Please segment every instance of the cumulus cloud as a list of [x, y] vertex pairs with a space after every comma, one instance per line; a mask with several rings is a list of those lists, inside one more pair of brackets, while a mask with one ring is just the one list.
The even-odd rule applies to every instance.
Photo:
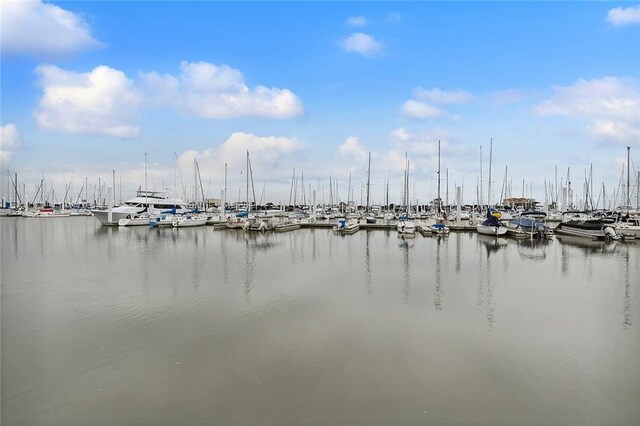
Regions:
[[377, 56], [383, 53], [383, 47], [381, 43], [377, 41], [374, 37], [364, 33], [358, 32], [357, 33], [353, 33], [342, 41], [342, 46], [345, 51], [351, 53], [357, 53], [367, 57]]
[[436, 107], [427, 103], [414, 100], [408, 100], [403, 104], [402, 109], [402, 113], [406, 116], [410, 118], [417, 119], [425, 119], [442, 117], [445, 115], [443, 111]]
[[2, 34], [1, 40], [2, 52], [43, 56], [55, 56], [64, 55], [87, 49], [95, 48], [102, 45], [92, 36], [90, 26], [79, 16], [58, 6], [37, 0], [17, 0], [0, 2]]
[[0, 164], [4, 164], [9, 163], [12, 159], [16, 150], [22, 145], [22, 138], [14, 124], [7, 124], [0, 127]]
[[410, 133], [404, 128], [400, 128], [395, 130], [390, 133], [391, 140], [403, 142], [408, 140], [412, 137]]
[[367, 156], [367, 152], [362, 144], [356, 136], [350, 136], [345, 139], [344, 143], [339, 146], [338, 149], [339, 154], [344, 157], [350, 157], [354, 158], [358, 160], [364, 160]]
[[419, 87], [414, 90], [414, 96], [416, 99], [441, 105], [460, 104], [470, 103], [474, 98], [471, 93], [459, 89], [447, 91], [439, 88], [426, 89]]
[[639, 129], [638, 117], [640, 116], [640, 90], [636, 79], [622, 79], [614, 77], [605, 77], [600, 79], [585, 80], [581, 79], [571, 86], [563, 87], [559, 86], [555, 87], [553, 97], [535, 106], [535, 111], [542, 115], [568, 116], [586, 119], [589, 123], [586, 128], [590, 136], [611, 140], [622, 143], [637, 143], [637, 136]]
[[138, 127], [130, 124], [131, 116], [141, 100], [131, 81], [121, 71], [102, 65], [86, 73], [78, 73], [64, 70], [52, 65], [43, 65], [36, 69], [43, 91], [43, 95], [34, 114], [37, 124], [42, 128], [61, 131], [74, 134], [97, 135], [125, 138], [136, 137], [139, 132]]
[[[389, 133], [390, 140], [392, 147], [387, 154], [387, 158], [392, 170], [398, 172], [404, 170], [405, 164], [405, 153], [407, 153], [411, 162], [413, 170], [423, 173], [432, 173], [437, 170], [438, 158], [438, 141], [440, 141], [442, 164], [450, 164], [445, 166], [453, 170], [461, 164], [467, 164], [468, 150], [465, 146], [454, 142], [454, 138], [449, 131], [439, 128], [435, 128], [419, 133], [408, 132], [405, 128], [400, 128]], [[457, 161], [463, 157], [466, 161]]]
[[354, 27], [362, 27], [367, 26], [368, 22], [366, 18], [362, 16], [356, 16], [352, 17], [347, 18], [347, 24]]
[[409, 118], [421, 120], [445, 117], [454, 118], [435, 105], [446, 105], [465, 104], [471, 102], [475, 99], [472, 94], [461, 89], [449, 90], [444, 90], [439, 88], [425, 89], [421, 87], [417, 87], [413, 92], [413, 99], [407, 100], [402, 106], [401, 111], [403, 115]]
[[279, 118], [280, 119], [296, 117], [304, 114], [304, 109], [299, 97], [288, 89], [272, 88], [258, 86], [252, 89], [245, 84], [243, 73], [226, 65], [217, 65], [205, 62], [192, 63], [183, 61], [180, 66], [180, 74], [176, 76], [168, 74], [163, 75], [153, 72], [140, 74], [140, 80], [155, 105], [170, 105], [185, 113], [205, 118], [220, 119], [243, 117]]
[[238, 170], [244, 170], [246, 163], [246, 154], [249, 150], [252, 166], [252, 170], [258, 173], [276, 169], [282, 157], [295, 153], [304, 146], [299, 140], [292, 138], [269, 136], [259, 136], [242, 132], [235, 132], [218, 148], [205, 150], [201, 152], [190, 150], [180, 155], [179, 162], [182, 168], [193, 167], [194, 158], [198, 160], [201, 169], [214, 170], [223, 170], [224, 164], [228, 164], [229, 169]]
[[627, 8], [617, 7], [608, 11], [607, 16], [607, 20], [612, 24], [616, 26], [622, 26], [630, 24], [640, 24], [640, 6], [632, 6]]

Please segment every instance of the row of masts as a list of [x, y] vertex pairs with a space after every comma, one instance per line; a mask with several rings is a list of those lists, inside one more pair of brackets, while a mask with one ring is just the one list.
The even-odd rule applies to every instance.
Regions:
[[[617, 190], [607, 192], [605, 184], [595, 186], [592, 164], [584, 173], [582, 184], [582, 198], [578, 198], [571, 177], [571, 168], [567, 169], [566, 178], [562, 177], [558, 180], [558, 168], [555, 166], [555, 182], [544, 180], [544, 203], [558, 210], [580, 209], [585, 210], [609, 209], [613, 206], [623, 207], [628, 210], [633, 208], [630, 147], [627, 147], [627, 163], [622, 165], [622, 172]], [[115, 170], [112, 170], [111, 186], [108, 181], [98, 178], [97, 184], [93, 184], [85, 177], [79, 191], [74, 192], [72, 173], [71, 181], [65, 185], [64, 195], [59, 197], [52, 186], [43, 177], [31, 196], [27, 196], [26, 185], [18, 183], [18, 174], [7, 172], [7, 197], [3, 198], [3, 208], [8, 203], [14, 206], [22, 205], [26, 202], [31, 205], [103, 206], [110, 204], [116, 205], [117, 184]], [[325, 198], [326, 187], [318, 178], [315, 191], [311, 182], [305, 187], [304, 172], [300, 172], [300, 186], [295, 168], [293, 170], [288, 206], [309, 206], [312, 193], [325, 205], [334, 206], [344, 204], [344, 199], [340, 195], [339, 180], [329, 175], [328, 201]], [[485, 200], [482, 145], [480, 149], [480, 175], [477, 187], [476, 206], [507, 205], [506, 200], [513, 199], [513, 181], [508, 178], [508, 166], [505, 166], [499, 201], [493, 203], [492, 174], [492, 139], [489, 148], [489, 175]], [[182, 198], [204, 206], [210, 192], [211, 180], [205, 191], [198, 162], [194, 158], [194, 183], [190, 196], [184, 183], [176, 154], [176, 166], [174, 174], [174, 197], [179, 198], [177, 179], [179, 175]], [[360, 204], [369, 214], [372, 204], [379, 204], [388, 208], [392, 206], [389, 193], [390, 177], [385, 178], [383, 203], [376, 203], [371, 196], [371, 154], [369, 152], [365, 180], [360, 186]], [[264, 184], [259, 202], [256, 197], [250, 158], [247, 150], [246, 165], [246, 189], [238, 188], [238, 201], [243, 191], [246, 205], [264, 205], [266, 183]], [[438, 140], [437, 196], [431, 203], [438, 214], [449, 207], [449, 176], [446, 168], [446, 200], [441, 199], [441, 146]], [[410, 195], [410, 159], [405, 152], [405, 168], [403, 176], [401, 207], [407, 210], [420, 203], [418, 199], [413, 200]], [[351, 174], [349, 172], [346, 201], [346, 206], [356, 206], [356, 201]], [[640, 171], [635, 182], [635, 209], [640, 208]], [[228, 201], [227, 175], [225, 163], [225, 182], [220, 196]], [[147, 153], [145, 154], [144, 190], [148, 193]], [[526, 198], [527, 187], [523, 179], [522, 184], [522, 198]], [[119, 181], [119, 202], [122, 202], [122, 177]], [[533, 185], [531, 181], [529, 195], [533, 200]], [[286, 205], [281, 200], [278, 205]], [[464, 181], [461, 186], [464, 192]]]

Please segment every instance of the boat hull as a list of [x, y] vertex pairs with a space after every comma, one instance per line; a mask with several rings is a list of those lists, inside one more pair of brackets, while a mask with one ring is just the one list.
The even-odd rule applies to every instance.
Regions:
[[554, 230], [555, 233], [565, 235], [594, 239], [606, 239], [607, 237], [616, 238], [617, 236], [613, 226], [606, 224], [599, 224], [601, 225], [579, 223], [561, 222]]
[[483, 235], [502, 236], [506, 234], [508, 229], [504, 226], [492, 226], [488, 225], [478, 224], [476, 227], [478, 233]]
[[118, 223], [119, 226], [148, 226], [152, 221], [153, 223], [153, 219], [149, 217], [140, 217], [128, 218], [126, 217], [119, 220]]
[[137, 213], [139, 209], [135, 209], [134, 211], [112, 211], [111, 220], [109, 220], [109, 214], [108, 210], [91, 210], [91, 212], [95, 218], [99, 220], [102, 225], [109, 226], [119, 226], [119, 220], [127, 217], [125, 216]]
[[399, 234], [401, 234], [414, 235], [416, 231], [416, 226], [414, 222], [412, 221], [406, 220], [402, 220], [397, 223], [397, 230]]

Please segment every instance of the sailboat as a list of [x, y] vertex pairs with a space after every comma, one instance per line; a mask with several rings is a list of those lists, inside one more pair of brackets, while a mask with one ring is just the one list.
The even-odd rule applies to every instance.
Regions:
[[491, 203], [491, 173], [492, 151], [492, 141], [491, 139], [490, 146], [488, 188], [487, 209], [486, 220], [476, 226], [477, 232], [484, 235], [502, 236], [507, 233], [507, 227], [499, 220], [502, 216], [501, 212], [495, 209], [490, 207]]
[[436, 223], [431, 225], [430, 229], [433, 234], [438, 235], [448, 235], [450, 231], [448, 226], [446, 226], [444, 216], [442, 210], [441, 193], [440, 195], [441, 183], [441, 166], [440, 168], [441, 148], [440, 141], [438, 141], [438, 168], [437, 177], [438, 175], [437, 184], [437, 216]]
[[617, 234], [626, 239], [636, 239], [640, 238], [640, 219], [631, 217], [630, 212], [631, 197], [630, 190], [630, 148], [628, 145], [627, 150], [627, 173], [626, 194], [625, 205], [626, 213], [623, 217], [621, 210], [619, 213], [615, 225], [615, 229]]
[[202, 198], [202, 212], [196, 207], [191, 211], [177, 216], [173, 218], [172, 225], [174, 228], [193, 227], [206, 225], [207, 219], [204, 193], [203, 189], [197, 160], [194, 157], [194, 173], [195, 183], [194, 190], [195, 188], [194, 200], [197, 196], [198, 189], [199, 187]]
[[[399, 236], [403, 236], [407, 235], [411, 236], [415, 235], [416, 229], [416, 225], [414, 221], [410, 218], [409, 214], [410, 210], [409, 195], [409, 160], [406, 158], [406, 164], [404, 177], [403, 194], [403, 203], [406, 209], [406, 210], [400, 217], [396, 226]], [[407, 157], [407, 156], [406, 152], [405, 155]]]

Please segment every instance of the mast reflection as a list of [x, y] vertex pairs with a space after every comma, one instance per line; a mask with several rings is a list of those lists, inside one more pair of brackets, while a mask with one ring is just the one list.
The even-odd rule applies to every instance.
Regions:
[[404, 279], [403, 290], [403, 299], [405, 303], [408, 303], [411, 286], [410, 265], [409, 262], [409, 251], [413, 246], [415, 241], [413, 237], [401, 236], [399, 245], [403, 253], [403, 275]]

